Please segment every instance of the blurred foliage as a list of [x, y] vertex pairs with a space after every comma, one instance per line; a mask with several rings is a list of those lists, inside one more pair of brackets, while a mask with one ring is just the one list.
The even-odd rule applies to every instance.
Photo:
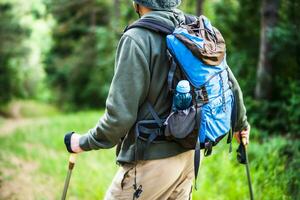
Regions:
[[62, 105], [69, 105], [65, 102], [73, 102], [68, 106], [84, 107], [93, 106], [91, 107], [103, 106], [108, 92], [109, 85], [113, 72], [114, 52], [116, 41], [114, 34], [110, 26], [110, 15], [108, 12], [110, 8], [108, 3], [103, 1], [74, 1], [60, 0], [50, 5], [50, 10], [56, 21], [56, 25], [53, 31], [54, 46], [48, 58], [46, 69], [50, 80], [50, 84], [54, 86], [56, 93], [56, 100]]
[[[31, 0], [24, 2], [20, 0], [1, 0], [0, 5], [0, 38], [1, 42], [0, 51], [0, 89], [7, 92], [0, 94], [0, 103], [6, 103], [15, 98], [34, 98], [54, 102], [62, 108], [74, 110], [80, 108], [100, 107], [104, 106], [113, 73], [115, 52], [118, 41], [121, 36], [123, 28], [138, 18], [131, 5], [131, 0], [120, 1], [119, 5], [115, 6], [115, 1], [103, 0]], [[278, 22], [275, 29], [267, 36], [273, 43], [272, 52], [268, 52], [268, 57], [272, 58], [273, 70], [273, 95], [271, 99], [261, 101], [255, 100], [254, 95], [260, 40], [261, 1], [241, 0], [221, 0], [209, 1], [205, 0], [203, 7], [203, 14], [209, 17], [215, 26], [219, 28], [223, 34], [227, 44], [227, 59], [237, 78], [244, 93], [249, 119], [252, 125], [266, 130], [270, 133], [291, 134], [299, 136], [300, 102], [300, 58], [298, 54], [300, 46], [300, 36], [298, 32], [300, 28], [300, 2], [296, 0], [282, 0], [280, 4]], [[196, 12], [196, 1], [187, 0], [182, 2], [180, 9], [192, 14]]]
[[22, 41], [28, 34], [26, 29], [22, 28], [18, 22], [18, 18], [14, 15], [13, 8], [13, 4], [6, 2], [0, 2], [0, 38], [1, 42], [0, 49], [0, 88], [1, 92], [0, 97], [0, 103], [5, 103], [11, 100], [14, 95], [20, 95], [21, 92], [20, 85], [15, 83], [18, 83], [21, 78], [20, 73], [17, 67], [14, 63], [19, 59], [26, 56], [26, 50], [23, 46], [19, 45]]
[[0, 3], [0, 39], [1, 43], [0, 50], [0, 85], [1, 89], [0, 98], [0, 103], [5, 103], [14, 98], [34, 98], [43, 100], [48, 99], [50, 95], [50, 91], [45, 83], [44, 60], [47, 53], [51, 47], [51, 31], [50, 31], [53, 21], [50, 14], [46, 12], [46, 8], [43, 0], [30, 0], [26, 1], [16, 0], [2, 0]]
[[[241, 0], [222, 0], [224, 1], [207, 2], [213, 9], [213, 17], [211, 17], [214, 23], [221, 31], [226, 41], [227, 47], [227, 56], [228, 62], [239, 82], [245, 97], [247, 110], [250, 123], [256, 127], [267, 130], [272, 134], [284, 134], [293, 133], [295, 138], [300, 136], [300, 110], [295, 108], [299, 106], [300, 102], [300, 59], [297, 53], [300, 49], [300, 36], [297, 30], [300, 30], [300, 14], [298, 11], [300, 8], [300, 1], [292, 0], [281, 1], [279, 12], [279, 18], [278, 23], [275, 29], [268, 37], [274, 45], [272, 52], [268, 52], [273, 64], [273, 91], [271, 99], [260, 101], [255, 100], [254, 95], [254, 91], [256, 83], [256, 75], [259, 51], [260, 31], [260, 13], [261, 1]], [[212, 15], [208, 12], [208, 16]]]

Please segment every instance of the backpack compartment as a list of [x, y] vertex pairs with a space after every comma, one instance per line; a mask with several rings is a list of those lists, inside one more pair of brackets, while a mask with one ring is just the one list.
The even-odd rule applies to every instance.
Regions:
[[[231, 127], [231, 118], [232, 110], [234, 102], [234, 97], [232, 91], [233, 90], [227, 90], [224, 95], [224, 96], [219, 96], [208, 103], [202, 106], [201, 117], [200, 127], [199, 131], [199, 135], [200, 143], [204, 143], [207, 139], [210, 141], [215, 142], [219, 141], [217, 140], [222, 137], [230, 131]], [[225, 101], [224, 103], [224, 98], [225, 96]]]

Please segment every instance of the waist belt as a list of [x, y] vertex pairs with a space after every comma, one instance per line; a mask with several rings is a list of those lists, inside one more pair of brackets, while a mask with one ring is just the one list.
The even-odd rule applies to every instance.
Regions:
[[166, 140], [166, 138], [164, 134], [164, 126], [159, 127], [156, 121], [154, 120], [141, 120], [143, 121], [139, 121], [136, 125], [136, 137], [137, 137], [145, 141], [147, 141], [147, 146], [150, 145], [151, 142], [156, 141], [161, 141]]
[[[164, 136], [158, 136], [153, 140], [154, 144], [156, 142], [166, 141], [167, 140], [166, 136], [162, 135]], [[147, 141], [148, 140], [150, 135], [148, 134], [146, 134], [140, 133], [140, 139], [145, 140], [143, 141]]]

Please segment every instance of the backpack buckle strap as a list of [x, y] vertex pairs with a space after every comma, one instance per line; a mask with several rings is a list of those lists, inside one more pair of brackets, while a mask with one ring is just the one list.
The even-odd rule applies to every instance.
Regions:
[[150, 134], [154, 133], [159, 136], [161, 136], [163, 131], [161, 129], [163, 128], [147, 128], [143, 126], [139, 125], [141, 126], [138, 127], [140, 132], [146, 134], [150, 135]]
[[205, 86], [203, 86], [199, 89], [196, 89], [194, 90], [196, 97], [195, 96], [196, 103], [201, 105], [205, 104], [209, 102], [208, 94]]
[[147, 140], [146, 148], [148, 148], [153, 141], [157, 138], [157, 136], [156, 132], [154, 132], [150, 134]]
[[[149, 125], [149, 121], [140, 121], [136, 123], [135, 128], [135, 161], [141, 160], [144, 159], [145, 153], [145, 151], [153, 141], [158, 140], [164, 140], [164, 132], [162, 127], [156, 128], [149, 128], [145, 127], [148, 123]], [[146, 142], [146, 145], [144, 149], [141, 149], [138, 151], [137, 152], [138, 138]], [[153, 120], [152, 124], [157, 123]]]
[[152, 135], [154, 134], [156, 136], [154, 140], [156, 140], [156, 139], [160, 141], [161, 140], [165, 140], [164, 129], [164, 127], [160, 128], [147, 128], [143, 126], [139, 126], [138, 128], [140, 132], [139, 136], [143, 138], [147, 139]]
[[211, 155], [212, 151], [212, 149], [213, 145], [211, 141], [207, 142], [204, 144], [204, 156], [208, 156]]
[[232, 145], [233, 133], [233, 129], [231, 128], [228, 134], [227, 140], [227, 144], [229, 144], [229, 153], [233, 152], [232, 151]]
[[149, 111], [154, 119], [158, 125], [159, 127], [163, 127], [163, 120], [161, 119], [160, 118], [156, 112], [153, 107], [150, 103], [151, 102], [148, 102], [146, 103]]

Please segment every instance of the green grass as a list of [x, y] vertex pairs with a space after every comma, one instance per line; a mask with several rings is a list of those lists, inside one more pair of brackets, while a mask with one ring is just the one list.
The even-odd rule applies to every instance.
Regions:
[[[82, 134], [95, 125], [102, 113], [99, 111], [84, 112], [61, 115], [56, 115], [42, 120], [36, 119], [26, 126], [18, 129], [14, 133], [2, 135], [0, 135], [0, 166], [1, 176], [4, 182], [14, 179], [14, 174], [7, 175], [4, 171], [11, 170], [16, 174], [22, 172], [14, 160], [18, 160], [35, 166], [33, 171], [26, 172], [26, 176], [30, 176], [32, 184], [27, 187], [41, 187], [38, 191], [46, 191], [52, 195], [52, 199], [59, 199], [61, 194], [67, 170], [67, 166], [68, 154], [65, 149], [63, 142], [63, 137], [66, 131], [74, 130]], [[255, 140], [251, 142], [249, 156], [251, 163], [251, 168], [254, 190], [256, 199], [272, 200], [281, 199], [299, 199], [299, 155], [300, 144], [298, 140], [291, 141], [282, 137], [268, 138], [260, 138], [260, 133], [254, 129], [253, 133]], [[193, 196], [193, 200], [239, 200], [248, 199], [248, 192], [247, 181], [244, 166], [237, 163], [235, 150], [238, 146], [234, 143], [232, 155], [228, 153], [228, 146], [224, 141], [214, 149], [213, 155], [204, 159], [198, 180], [198, 191], [194, 191]], [[115, 163], [115, 150], [106, 150], [92, 151], [87, 153], [83, 153], [78, 156], [76, 166], [73, 173], [70, 187], [68, 193], [69, 199], [102, 199], [118, 167]], [[33, 199], [49, 199], [46, 195], [40, 192], [36, 192]]]
[[60, 113], [56, 107], [49, 104], [40, 102], [33, 100], [14, 100], [16, 101], [12, 101], [5, 105], [1, 105], [0, 108], [0, 112], [3, 115], [10, 117], [18, 117], [31, 118], [43, 116], [48, 116], [48, 117], [56, 115]]

